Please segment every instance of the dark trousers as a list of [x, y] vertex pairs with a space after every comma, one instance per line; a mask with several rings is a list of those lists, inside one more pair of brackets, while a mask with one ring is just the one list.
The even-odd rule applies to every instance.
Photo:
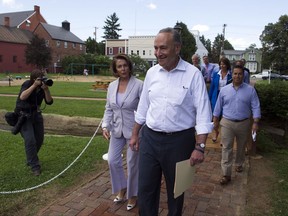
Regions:
[[192, 152], [195, 146], [195, 132], [194, 128], [170, 135], [163, 134], [153, 131], [146, 126], [141, 129], [139, 156], [139, 177], [138, 196], [139, 212], [141, 216], [154, 216], [158, 215], [162, 173], [163, 172], [166, 183], [168, 202], [168, 209], [169, 211], [168, 216], [178, 216], [182, 215], [182, 211], [184, 199], [184, 193], [180, 196], [174, 199], [174, 192], [175, 170], [176, 162], [182, 161], [190, 158]]
[[35, 170], [40, 169], [40, 165], [38, 155], [38, 153], [43, 143], [44, 137], [44, 127], [42, 114], [39, 112], [33, 112], [30, 117], [27, 118], [20, 131], [25, 143], [25, 151], [26, 155], [27, 163], [31, 168], [33, 170]]

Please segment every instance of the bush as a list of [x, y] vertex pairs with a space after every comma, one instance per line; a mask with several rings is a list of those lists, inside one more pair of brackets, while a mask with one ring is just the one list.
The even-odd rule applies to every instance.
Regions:
[[272, 119], [276, 121], [280, 121], [279, 123], [283, 126], [285, 127], [285, 123], [286, 125], [288, 121], [288, 83], [283, 81], [272, 81], [271, 84], [261, 82], [260, 84], [256, 83], [255, 87], [258, 93], [261, 105], [261, 113], [263, 118], [268, 119]]

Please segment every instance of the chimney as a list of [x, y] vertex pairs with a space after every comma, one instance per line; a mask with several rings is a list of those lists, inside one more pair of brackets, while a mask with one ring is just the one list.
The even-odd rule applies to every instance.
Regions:
[[35, 14], [40, 14], [40, 7], [36, 5], [34, 5], [34, 11], [37, 13]]
[[6, 27], [10, 27], [10, 18], [8, 17], [4, 17], [4, 26]]
[[69, 22], [65, 20], [65, 21], [62, 22], [62, 28], [66, 29], [64, 30], [70, 31], [70, 23]]

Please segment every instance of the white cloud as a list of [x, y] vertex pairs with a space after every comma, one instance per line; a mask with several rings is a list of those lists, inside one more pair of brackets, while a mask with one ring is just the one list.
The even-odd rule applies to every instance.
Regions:
[[243, 38], [236, 38], [228, 37], [227, 40], [231, 43], [235, 50], [243, 50], [247, 48], [251, 45], [251, 43], [247, 41]]
[[3, 5], [10, 8], [15, 9], [21, 8], [22, 6], [22, 4], [16, 3], [15, 0], [1, 0], [2, 4]]
[[155, 10], [157, 7], [158, 6], [152, 3], [151, 3], [148, 5], [146, 6], [151, 10]]
[[205, 25], [204, 25], [199, 24], [194, 26], [193, 25], [192, 30], [197, 30], [202, 33], [202, 32], [206, 32], [210, 30], [209, 26]]

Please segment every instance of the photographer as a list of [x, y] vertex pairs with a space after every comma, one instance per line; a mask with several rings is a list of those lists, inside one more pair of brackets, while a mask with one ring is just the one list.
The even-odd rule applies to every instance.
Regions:
[[35, 176], [39, 176], [41, 172], [40, 167], [39, 159], [37, 155], [42, 145], [44, 138], [44, 128], [43, 117], [41, 113], [40, 107], [44, 98], [45, 104], [51, 105], [53, 103], [53, 99], [50, 93], [48, 86], [53, 84], [53, 81], [51, 79], [52, 84], [45, 82], [45, 73], [38, 69], [36, 69], [31, 72], [30, 76], [30, 80], [25, 81], [22, 85], [16, 102], [16, 106], [15, 111], [19, 116], [18, 122], [14, 128], [20, 130], [21, 135], [24, 139], [26, 156], [27, 161], [27, 165], [31, 167], [32, 171]]

